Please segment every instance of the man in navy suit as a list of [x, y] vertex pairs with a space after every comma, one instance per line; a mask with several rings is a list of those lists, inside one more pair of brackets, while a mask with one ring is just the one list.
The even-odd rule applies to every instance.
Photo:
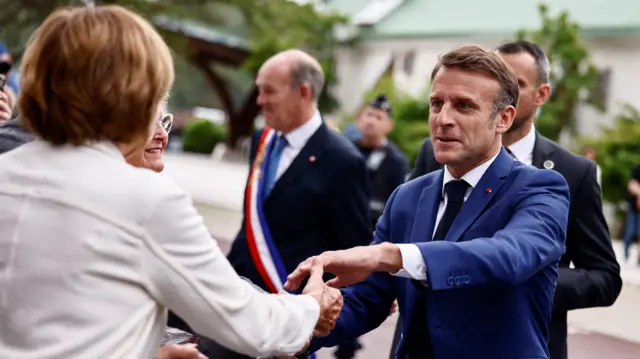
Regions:
[[[353, 285], [343, 290], [344, 306], [334, 330], [328, 337], [314, 338], [304, 355], [323, 347], [329, 347], [377, 328], [385, 319], [394, 300], [398, 299], [404, 333], [395, 356], [404, 359], [549, 358], [547, 341], [559, 260], [564, 252], [569, 208], [569, 193], [566, 181], [555, 171], [537, 169], [514, 160], [502, 146], [502, 136], [512, 125], [519, 94], [516, 75], [497, 54], [474, 45], [466, 45], [443, 55], [433, 71], [429, 121], [435, 156], [445, 168], [403, 184], [393, 193], [377, 226], [372, 245], [345, 250], [325, 252], [321, 256], [326, 270], [337, 276], [328, 283], [335, 286]], [[306, 260], [289, 277], [286, 288], [296, 289], [308, 272], [309, 266]]]
[[[620, 293], [622, 285], [619, 266], [612, 246], [609, 230], [602, 211], [602, 196], [596, 162], [574, 154], [537, 132], [535, 126], [535, 113], [548, 99], [551, 91], [550, 86], [549, 62], [543, 49], [539, 45], [523, 40], [502, 44], [495, 51], [514, 71], [519, 81], [519, 99], [513, 125], [503, 136], [503, 146], [510, 151], [513, 157], [525, 164], [556, 171], [566, 179], [570, 190], [570, 208], [564, 256], [560, 260], [550, 328], [549, 349], [551, 359], [568, 359], [567, 332], [567, 315], [569, 310], [613, 305]], [[426, 138], [421, 147], [410, 180], [442, 168], [433, 155], [433, 147], [430, 138]], [[400, 338], [398, 325], [394, 343]], [[389, 357], [395, 356], [395, 344]]]
[[[243, 276], [267, 291], [280, 292], [287, 276], [305, 259], [328, 250], [344, 249], [369, 244], [372, 239], [369, 210], [370, 188], [367, 168], [363, 158], [353, 144], [343, 136], [327, 127], [317, 109], [317, 102], [324, 85], [324, 76], [319, 63], [308, 54], [297, 50], [289, 50], [276, 55], [265, 62], [259, 71], [256, 81], [259, 92], [258, 103], [262, 108], [266, 126], [253, 137], [251, 155], [251, 171], [245, 192], [245, 219], [228, 255], [229, 260], [239, 275]], [[211, 358], [245, 358], [203, 338], [200, 348]], [[351, 357], [358, 345], [353, 341], [343, 347], [339, 357]]]

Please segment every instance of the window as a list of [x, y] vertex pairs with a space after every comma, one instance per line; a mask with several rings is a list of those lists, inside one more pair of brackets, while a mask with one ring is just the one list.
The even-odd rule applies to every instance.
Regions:
[[594, 94], [593, 94], [596, 101], [599, 101], [603, 106], [607, 105], [609, 97], [609, 93], [611, 78], [611, 68], [600, 70], [598, 71], [596, 87]]
[[411, 75], [413, 71], [416, 54], [414, 50], [410, 50], [410, 51], [405, 53], [404, 55], [403, 62], [403, 70], [406, 75]]

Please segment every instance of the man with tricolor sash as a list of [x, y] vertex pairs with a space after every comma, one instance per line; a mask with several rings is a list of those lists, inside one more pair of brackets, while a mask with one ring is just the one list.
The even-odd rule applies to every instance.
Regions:
[[[257, 101], [262, 110], [266, 126], [253, 136], [250, 160], [251, 169], [245, 191], [243, 224], [227, 257], [237, 272], [265, 290], [274, 293], [282, 291], [288, 274], [307, 258], [329, 250], [343, 249], [369, 244], [372, 238], [369, 213], [370, 187], [366, 164], [355, 146], [340, 134], [328, 128], [317, 108], [317, 102], [324, 85], [324, 75], [319, 63], [309, 55], [299, 50], [288, 50], [274, 56], [265, 62], [259, 71], [256, 82], [259, 93]], [[247, 358], [204, 339], [200, 346], [210, 358]]]

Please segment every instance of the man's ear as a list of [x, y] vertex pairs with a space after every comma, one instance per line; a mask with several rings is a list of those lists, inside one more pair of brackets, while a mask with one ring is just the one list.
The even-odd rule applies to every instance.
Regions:
[[539, 107], [546, 103], [549, 98], [551, 94], [551, 88], [549, 84], [542, 84], [538, 86], [536, 93], [535, 106]]
[[516, 111], [515, 107], [511, 106], [507, 106], [507, 107], [503, 109], [498, 113], [496, 121], [497, 121], [496, 128], [496, 132], [500, 134], [507, 132], [513, 123], [515, 117]]
[[299, 93], [302, 98], [306, 98], [310, 100], [311, 100], [313, 96], [311, 88], [305, 83], [304, 83], [300, 85], [298, 89]]
[[385, 129], [385, 133], [387, 134], [393, 131], [394, 127], [394, 122], [391, 116], [387, 115], [386, 121], [387, 121], [386, 127]]

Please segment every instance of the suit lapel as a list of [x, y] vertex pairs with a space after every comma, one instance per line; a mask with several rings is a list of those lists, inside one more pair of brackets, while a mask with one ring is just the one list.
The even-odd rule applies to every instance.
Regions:
[[503, 184], [514, 163], [513, 159], [503, 147], [495, 160], [489, 167], [471, 193], [452, 225], [445, 239], [447, 241], [457, 242], [462, 235], [480, 215]]
[[552, 165], [553, 163], [550, 159], [551, 155], [553, 152], [553, 146], [549, 145], [551, 141], [544, 137], [540, 133], [536, 132], [536, 137], [532, 157], [532, 165], [538, 168], [545, 168], [545, 162], [547, 162], [547, 168], [550, 160]]
[[[433, 182], [422, 190], [419, 198], [410, 236], [410, 243], [418, 243], [431, 241], [433, 235], [436, 217], [442, 197], [443, 182], [444, 174], [443, 170], [439, 170], [438, 174]], [[406, 313], [413, 313], [417, 302], [422, 294], [417, 293], [413, 283], [406, 281], [404, 287], [406, 298]], [[411, 324], [412, 320], [418, 319], [410, 315], [408, 318], [403, 318], [403, 324], [407, 323], [404, 328], [408, 328]], [[407, 349], [405, 341], [400, 358], [402, 358]]]
[[410, 238], [410, 242], [417, 243], [430, 241], [433, 235], [436, 217], [442, 197], [443, 175], [443, 171], [440, 171], [435, 181], [424, 189], [421, 194], [417, 205], [417, 209], [413, 224]]
[[[279, 191], [301, 174], [320, 157], [321, 154], [326, 147], [328, 132], [327, 126], [323, 123], [313, 135], [309, 139], [295, 158], [290, 165], [276, 182], [271, 192], [267, 198], [267, 200], [273, 196]], [[316, 158], [312, 162], [311, 158]]]

